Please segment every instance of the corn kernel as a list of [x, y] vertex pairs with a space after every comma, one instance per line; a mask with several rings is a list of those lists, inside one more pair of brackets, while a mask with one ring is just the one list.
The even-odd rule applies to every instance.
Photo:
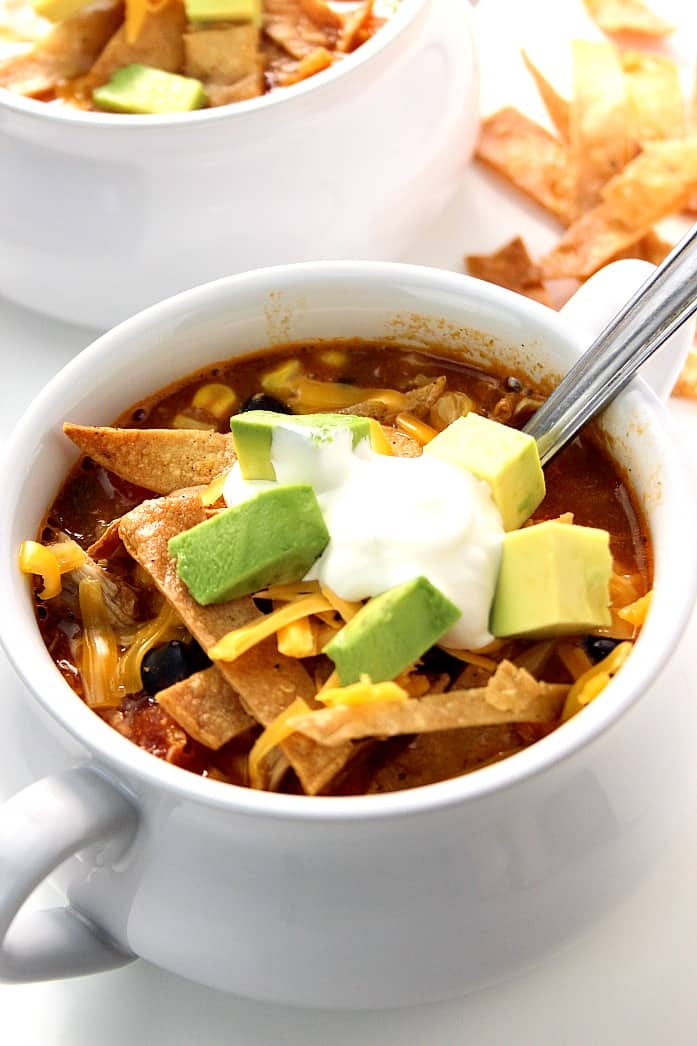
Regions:
[[35, 541], [23, 541], [20, 547], [19, 554], [19, 567], [23, 573], [41, 575], [43, 582], [43, 589], [38, 593], [41, 599], [50, 599], [61, 593], [61, 583], [60, 566], [56, 555], [48, 548]]
[[192, 408], [205, 410], [220, 420], [229, 416], [237, 402], [237, 394], [230, 386], [219, 383], [209, 383], [199, 388], [195, 393], [192, 400]]
[[302, 374], [302, 368], [298, 359], [289, 359], [261, 375], [261, 386], [264, 391], [276, 395], [290, 391], [294, 388]]
[[332, 349], [328, 349], [319, 354], [320, 361], [327, 366], [338, 369], [342, 368], [348, 363], [348, 356], [346, 352], [342, 350]]

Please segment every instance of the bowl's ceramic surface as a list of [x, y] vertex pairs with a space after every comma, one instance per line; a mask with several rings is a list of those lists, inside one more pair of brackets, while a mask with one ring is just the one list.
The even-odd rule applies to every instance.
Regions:
[[[16, 788], [46, 774], [62, 774], [17, 796], [0, 817], [0, 891], [0, 933], [34, 883], [74, 851], [55, 876], [80, 916], [56, 915], [50, 931], [20, 916], [9, 934], [0, 969], [14, 979], [101, 969], [133, 953], [203, 983], [265, 999], [328, 1006], [394, 1005], [448, 997], [522, 967], [598, 918], [632, 885], [671, 828], [681, 745], [681, 687], [669, 660], [694, 601], [697, 571], [694, 502], [679, 453], [667, 431], [664, 407], [644, 383], [636, 381], [606, 414], [604, 425], [615, 455], [630, 474], [649, 524], [655, 551], [655, 595], [651, 614], [629, 662], [603, 695], [581, 715], [521, 754], [468, 776], [392, 795], [334, 799], [260, 794], [196, 777], [152, 758], [109, 729], [79, 701], [61, 678], [39, 638], [26, 583], [15, 567], [17, 546], [35, 527], [75, 453], [60, 434], [63, 419], [105, 424], [133, 401], [205, 363], [262, 347], [303, 339], [358, 337], [462, 353], [479, 362], [495, 359], [540, 381], [565, 372], [583, 348], [586, 332], [542, 306], [487, 284], [445, 272], [388, 264], [328, 263], [265, 270], [223, 280], [156, 306], [105, 335], [64, 369], [33, 404], [9, 443], [3, 474], [3, 526], [0, 532], [0, 585], [13, 610], [1, 624], [2, 644], [35, 697], [20, 708], [9, 746]], [[625, 296], [620, 263], [585, 288], [584, 319], [588, 322]]]

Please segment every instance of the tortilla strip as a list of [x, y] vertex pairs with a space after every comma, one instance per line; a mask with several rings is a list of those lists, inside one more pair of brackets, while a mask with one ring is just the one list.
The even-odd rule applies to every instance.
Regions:
[[348, 53], [354, 50], [362, 41], [358, 38], [360, 33], [372, 15], [374, 0], [365, 0], [365, 2], [345, 16], [335, 51], [342, 53]]
[[259, 57], [259, 28], [252, 24], [243, 24], [217, 29], [199, 30], [185, 33], [183, 38], [185, 55], [184, 70], [185, 75], [200, 79], [207, 86], [211, 84], [233, 85], [251, 74], [260, 76]]
[[692, 348], [688, 354], [685, 364], [672, 393], [673, 395], [686, 398], [697, 399], [697, 348]]
[[[206, 517], [198, 492], [182, 491], [174, 496], [143, 502], [120, 520], [119, 532], [128, 552], [148, 572], [159, 589], [178, 613], [193, 636], [207, 650], [226, 634], [260, 616], [250, 596], [204, 607], [195, 602], [176, 572], [176, 561], [169, 555], [168, 542], [170, 538], [202, 521]], [[263, 726], [269, 725], [288, 704], [300, 696], [314, 708], [315, 685], [297, 659], [286, 657], [278, 652], [274, 637], [270, 637], [231, 663], [220, 662], [217, 667], [239, 696], [245, 710]], [[353, 746], [347, 745], [330, 752], [303, 737], [291, 736], [280, 746], [297, 774], [307, 794], [317, 794], [348, 761], [353, 753]]]
[[119, 530], [120, 518], [111, 521], [102, 534], [87, 550], [87, 555], [95, 561], [109, 559], [118, 551], [124, 547], [120, 537]]
[[614, 47], [609, 43], [578, 40], [572, 42], [574, 88], [570, 111], [570, 153], [576, 181], [576, 213], [582, 213], [598, 203], [601, 189], [608, 181], [625, 167], [638, 151], [638, 141], [636, 129], [636, 114], [628, 95], [625, 77]]
[[336, 413], [374, 418], [384, 425], [388, 425], [392, 423], [397, 415], [404, 412], [410, 413], [419, 418], [424, 418], [429, 412], [433, 405], [445, 390], [447, 382], [446, 376], [440, 376], [430, 382], [401, 394], [402, 398], [400, 406], [390, 406], [378, 399], [370, 399], [339, 409]]
[[203, 430], [129, 429], [84, 426], [65, 422], [63, 430], [76, 446], [95, 461], [123, 479], [156, 493], [165, 494], [188, 487], [207, 484], [236, 461], [232, 436]]
[[392, 449], [394, 455], [400, 457], [417, 457], [421, 455], [423, 447], [416, 440], [404, 433], [396, 429], [388, 428], [385, 432], [386, 437]]
[[568, 142], [570, 134], [569, 124], [570, 120], [570, 103], [558, 93], [556, 89], [544, 76], [541, 71], [534, 63], [526, 51], [522, 49], [521, 53], [524, 63], [527, 69], [532, 76], [544, 105], [554, 125], [564, 142]]
[[638, 138], [641, 142], [684, 137], [687, 132], [685, 107], [677, 64], [672, 60], [663, 56], [640, 51], [623, 51], [620, 56], [630, 100], [635, 112]]
[[610, 259], [639, 240], [661, 218], [683, 207], [697, 187], [697, 135], [687, 139], [648, 143], [641, 154], [629, 163], [625, 169], [602, 189], [603, 202], [577, 220], [566, 232], [555, 248], [540, 261], [544, 278], [575, 276], [583, 279], [591, 275]]
[[0, 85], [26, 96], [39, 95], [52, 89], [62, 82], [82, 75], [87, 72], [123, 20], [123, 5], [117, 2], [114, 6], [81, 12], [57, 24], [53, 30], [30, 51], [12, 57], [0, 63]]
[[549, 306], [550, 300], [543, 284], [539, 267], [533, 262], [522, 239], [519, 235], [490, 255], [467, 255], [466, 260], [467, 268], [471, 275], [525, 295]]
[[666, 36], [673, 32], [675, 27], [654, 13], [640, 0], [583, 0], [590, 16], [603, 31], [610, 34], [629, 32], [654, 37]]
[[316, 22], [318, 4], [303, 3], [303, 0], [264, 0], [264, 32], [280, 47], [294, 58], [301, 59], [321, 46], [331, 50], [337, 34], [337, 28], [328, 24], [324, 20], [320, 23]]
[[123, 24], [109, 41], [89, 72], [89, 84], [93, 87], [105, 83], [116, 70], [133, 63], [138, 63], [154, 67], [167, 72], [177, 72], [183, 67], [184, 57], [183, 35], [187, 22], [184, 6], [179, 0], [170, 0], [165, 6], [155, 10], [148, 9], [137, 37], [133, 43], [129, 43], [126, 37], [126, 28]]
[[248, 100], [252, 98], [260, 97], [264, 92], [262, 71], [260, 67], [257, 71], [249, 74], [233, 84], [221, 84], [211, 83], [207, 85], [206, 90], [210, 107], [215, 107]]
[[217, 750], [233, 738], [255, 725], [255, 721], [244, 709], [237, 694], [217, 668], [211, 667], [195, 674], [157, 693], [157, 701], [180, 726], [194, 739], [209, 749]]
[[483, 121], [476, 156], [567, 225], [573, 214], [574, 184], [566, 147], [543, 128], [512, 107], [507, 106]]
[[558, 721], [569, 686], [537, 682], [528, 672], [507, 661], [502, 661], [485, 687], [425, 696], [421, 699], [378, 703], [353, 706], [339, 705], [294, 718], [293, 723], [295, 731], [328, 746], [340, 745], [347, 741], [368, 737], [391, 737], [403, 734], [417, 734], [467, 727], [476, 727], [518, 722], [551, 723]]
[[661, 238], [653, 228], [633, 244], [609, 259], [613, 261], [629, 258], [636, 258], [650, 262], [655, 265], [659, 265], [672, 250], [673, 245]]

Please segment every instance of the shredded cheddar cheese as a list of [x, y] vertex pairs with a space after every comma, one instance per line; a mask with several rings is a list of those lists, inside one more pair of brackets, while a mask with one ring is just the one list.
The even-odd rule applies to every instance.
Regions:
[[438, 434], [437, 430], [409, 413], [401, 413], [396, 416], [395, 423], [398, 429], [415, 440], [423, 446], [428, 443]]
[[341, 687], [333, 687], [324, 689], [317, 695], [317, 699], [325, 705], [331, 707], [339, 705], [354, 706], [385, 702], [406, 701], [410, 699], [407, 691], [396, 683], [391, 681], [373, 683], [368, 675], [362, 675], [360, 682]]
[[137, 631], [126, 653], [118, 661], [118, 683], [126, 694], [136, 693], [142, 689], [141, 668], [144, 657], [154, 646], [181, 636], [185, 631], [178, 614], [166, 601], [157, 617], [140, 627]]
[[319, 643], [319, 631], [317, 623], [311, 617], [304, 617], [278, 629], [277, 638], [278, 651], [290, 657], [299, 658], [314, 656], [320, 652]]
[[292, 583], [273, 585], [268, 587], [255, 593], [254, 597], [284, 602], [296, 600], [307, 595], [316, 594], [320, 592], [319, 582], [315, 581], [301, 581]]
[[652, 592], [648, 592], [643, 596], [628, 605], [617, 611], [618, 617], [627, 622], [636, 628], [643, 626], [650, 608], [652, 596]]
[[123, 693], [117, 683], [118, 663], [118, 650], [117, 639], [104, 600], [100, 582], [95, 579], [83, 579], [79, 585], [79, 603], [83, 627], [80, 659], [80, 671], [87, 703], [91, 708], [112, 707], [119, 705]]
[[201, 501], [205, 508], [215, 504], [222, 496], [225, 483], [229, 472], [224, 472], [211, 481], [207, 487], [201, 492]]
[[346, 622], [350, 621], [363, 606], [362, 601], [347, 601], [338, 596], [330, 589], [321, 585], [321, 592], [331, 606], [340, 616]]
[[392, 448], [383, 429], [381, 424], [375, 419], [369, 419], [371, 448], [377, 453], [387, 456], [393, 456]]
[[610, 680], [619, 670], [627, 659], [633, 647], [632, 642], [622, 642], [615, 647], [608, 656], [599, 662], [578, 678], [571, 688], [567, 696], [562, 713], [562, 721], [566, 721], [588, 704], [606, 687]]
[[131, 44], [136, 43], [148, 14], [155, 14], [161, 11], [169, 4], [170, 0], [126, 0], [125, 9], [125, 27], [126, 43]]
[[466, 663], [471, 664], [492, 672], [496, 670], [498, 663], [493, 659], [472, 651], [449, 648], [439, 644], [444, 651], [453, 657]]
[[324, 596], [317, 594], [306, 597], [272, 612], [272, 613], [228, 633], [212, 647], [208, 651], [208, 656], [213, 660], [233, 661], [262, 640], [276, 633], [279, 629], [304, 617], [330, 609], [330, 605]]
[[76, 569], [86, 562], [86, 554], [75, 541], [68, 540], [47, 546], [35, 541], [26, 541], [21, 544], [19, 554], [19, 566], [21, 571], [27, 574], [34, 574], [42, 577], [43, 587], [39, 594], [40, 598], [46, 600], [59, 595], [62, 589], [61, 575]]
[[309, 713], [311, 709], [302, 698], [297, 698], [282, 711], [266, 728], [256, 741], [249, 754], [248, 770], [250, 788], [262, 789], [264, 784], [261, 772], [261, 764], [266, 755], [295, 731], [290, 721], [299, 716]]

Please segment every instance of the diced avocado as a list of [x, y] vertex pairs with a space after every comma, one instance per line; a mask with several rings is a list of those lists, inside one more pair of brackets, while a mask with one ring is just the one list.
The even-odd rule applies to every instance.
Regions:
[[329, 535], [312, 487], [298, 484], [267, 489], [172, 538], [169, 543], [169, 553], [177, 558], [177, 572], [198, 604], [221, 603], [259, 590], [271, 584], [294, 582], [303, 577], [328, 543]]
[[416, 660], [450, 629], [460, 616], [460, 610], [425, 578], [421, 576], [392, 588], [370, 600], [337, 634], [322, 651], [334, 661], [341, 686], [358, 682], [362, 674], [368, 674], [373, 682], [391, 680]]
[[162, 114], [191, 111], [207, 106], [207, 98], [203, 84], [199, 80], [170, 73], [141, 64], [131, 64], [115, 71], [107, 83], [93, 90], [92, 98], [98, 109], [119, 113], [144, 114]]
[[262, 25], [261, 0], [185, 0], [185, 7], [187, 18], [192, 22], [214, 22], [218, 21], [231, 22], [251, 22], [257, 25]]
[[506, 534], [503, 539], [500, 569], [490, 619], [490, 630], [496, 638], [514, 636], [541, 638], [581, 632], [610, 625], [609, 588], [612, 566], [608, 532], [600, 529], [549, 521]]
[[535, 440], [525, 433], [471, 412], [451, 424], [424, 447], [424, 452], [466, 469], [489, 484], [493, 499], [501, 514], [504, 530], [509, 531], [519, 528], [542, 501], [545, 494], [544, 477]]
[[328, 414], [287, 415], [263, 410], [244, 412], [231, 417], [230, 423], [241, 472], [244, 480], [261, 479], [275, 480], [276, 476], [271, 460], [271, 453], [273, 429], [284, 428], [307, 433], [310, 440], [319, 445], [332, 441], [337, 430], [348, 429], [353, 433], [353, 446], [371, 433], [370, 418], [339, 414]]
[[32, 5], [36, 14], [53, 22], [60, 22], [72, 16], [88, 4], [91, 0], [34, 0]]

